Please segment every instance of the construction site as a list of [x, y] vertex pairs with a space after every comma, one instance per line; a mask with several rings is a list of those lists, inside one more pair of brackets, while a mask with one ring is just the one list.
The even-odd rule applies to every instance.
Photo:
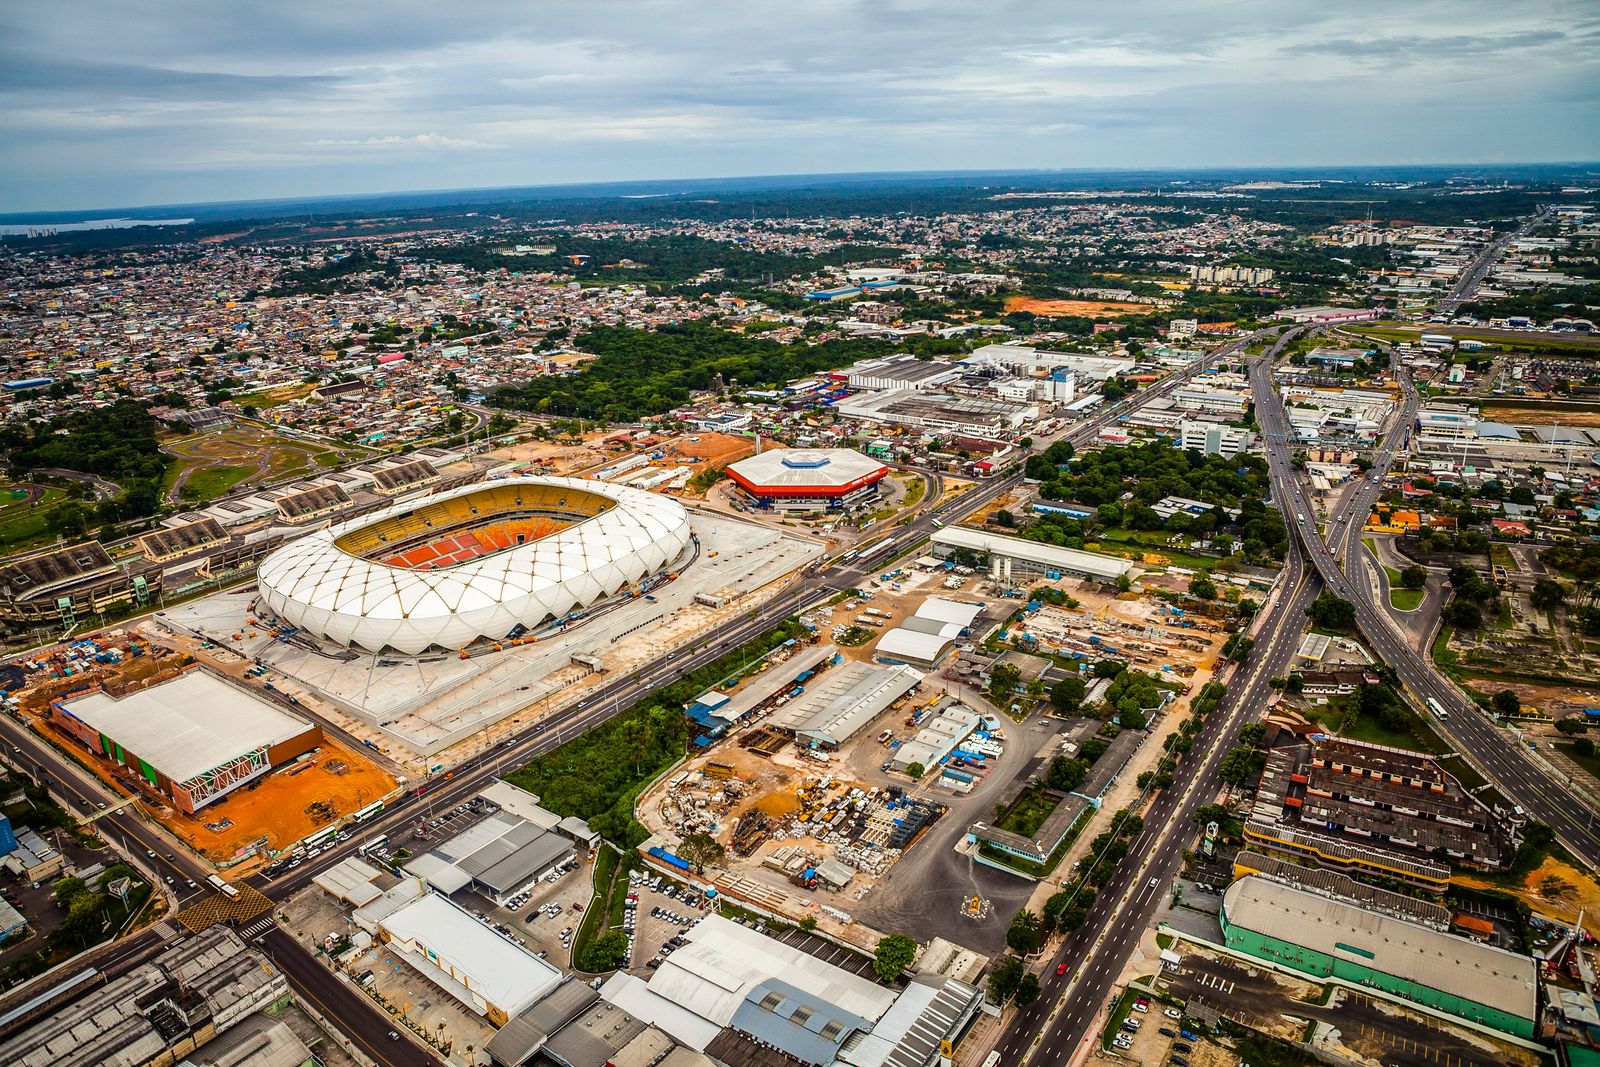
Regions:
[[[173, 686], [203, 686], [197, 695], [226, 727], [224, 735], [235, 732], [242, 715], [298, 720], [289, 701], [253, 684], [254, 679], [236, 663], [228, 675], [213, 672], [183, 650], [118, 628], [42, 650], [14, 667], [4, 680], [6, 711], [136, 804], [207, 861], [224, 868], [267, 850], [278, 851], [374, 803], [397, 787], [397, 779], [362, 749], [321, 733], [301, 718], [304, 751], [279, 766], [256, 764], [238, 778], [238, 785], [206, 798], [197, 810], [186, 810], [184, 791], [165, 777], [166, 748], [177, 741], [175, 728], [151, 717], [144, 707], [179, 706], [184, 702], [171, 696]], [[63, 714], [92, 699], [124, 706], [132, 714], [127, 734], [91, 746]], [[124, 760], [124, 743], [138, 751], [141, 758]], [[234, 714], [216, 704], [221, 698], [238, 707]], [[148, 737], [140, 740], [136, 734], [142, 724]]]

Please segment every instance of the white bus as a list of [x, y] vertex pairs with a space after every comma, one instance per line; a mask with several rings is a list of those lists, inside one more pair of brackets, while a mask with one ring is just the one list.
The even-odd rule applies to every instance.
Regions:
[[1001, 1061], [1001, 1057], [999, 1051], [991, 1051], [982, 1063], [982, 1067], [998, 1067]]
[[239, 895], [239, 891], [217, 875], [214, 874], [207, 877], [207, 881], [218, 891], [231, 898], [237, 898]]
[[382, 835], [361, 845], [358, 850], [358, 854], [364, 856], [377, 849], [382, 847], [388, 843], [389, 839], [387, 835]]
[[1439, 701], [1432, 697], [1427, 697], [1425, 702], [1430, 711], [1435, 717], [1441, 721], [1448, 720], [1449, 714], [1447, 710], [1443, 708]]

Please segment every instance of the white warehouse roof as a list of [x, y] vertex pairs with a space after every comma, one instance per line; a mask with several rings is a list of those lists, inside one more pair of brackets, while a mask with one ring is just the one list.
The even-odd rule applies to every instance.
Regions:
[[382, 920], [381, 927], [392, 941], [415, 947], [471, 993], [509, 1015], [514, 1015], [554, 989], [562, 981], [560, 971], [435, 892], [420, 897]]
[[175, 782], [189, 781], [258, 748], [269, 747], [306, 732], [312, 724], [278, 708], [275, 704], [199, 668], [166, 682], [116, 698], [101, 690], [60, 702], [68, 713], [131, 751]]
[[856, 1016], [874, 1021], [884, 1015], [896, 998], [897, 992], [713, 913], [702, 920], [685, 935], [689, 942], [666, 958], [648, 984], [651, 991], [719, 1026], [727, 1025], [751, 988], [773, 977]]
[[[283, 620], [334, 643], [415, 655], [431, 647], [461, 647], [479, 638], [501, 638], [519, 624], [530, 626], [591, 604], [667, 566], [691, 543], [687, 510], [668, 497], [596, 481], [562, 478], [518, 478], [468, 486], [395, 506], [308, 535], [272, 553], [259, 565], [258, 578], [263, 604]], [[528, 512], [567, 510], [567, 497], [607, 501], [600, 511], [548, 534], [454, 563], [442, 559], [419, 565], [399, 565], [373, 558], [390, 530], [396, 531], [395, 551], [435, 525], [412, 512], [449, 513], [438, 537], [476, 535], [477, 503], [519, 516], [507, 495], [529, 496]], [[371, 543], [363, 556], [339, 544], [364, 540]]]
[[934, 532], [930, 540], [935, 547], [962, 548], [999, 557], [1024, 560], [1039, 565], [1102, 580], [1114, 579], [1131, 571], [1135, 565], [1128, 560], [960, 527], [948, 527]]
[[1361, 957], [1360, 964], [1527, 1020], [1537, 1015], [1537, 974], [1533, 958], [1414, 923], [1391, 917], [1252, 874], [1234, 882], [1224, 894], [1223, 911], [1227, 924], [1276, 938], [1334, 958]]

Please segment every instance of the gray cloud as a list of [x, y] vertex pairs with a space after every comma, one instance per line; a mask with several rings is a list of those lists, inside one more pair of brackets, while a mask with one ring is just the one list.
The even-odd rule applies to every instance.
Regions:
[[1218, 4], [1149, 0], [1113, 5], [1036, 0], [817, 0], [805, 5], [700, 0], [587, 0], [582, 4], [507, 4], [500, 0], [281, 0], [271, 5], [219, 5], [210, 0], [11, 0], [0, 15], [0, 210], [545, 182], [805, 171], [1037, 167], [1353, 163], [1595, 158], [1600, 139], [1594, 96], [1600, 81], [1600, 14], [1589, 1], [1349, 0], [1336, 6], [1262, 0]]

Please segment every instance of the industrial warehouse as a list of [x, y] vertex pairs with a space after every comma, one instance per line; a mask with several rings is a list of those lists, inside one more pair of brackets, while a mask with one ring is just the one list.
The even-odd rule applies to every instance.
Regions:
[[140, 785], [169, 797], [179, 810], [192, 813], [320, 746], [323, 740], [320, 728], [283, 710], [267, 700], [205, 670], [191, 669], [173, 680], [117, 698], [101, 689], [52, 702], [52, 723], [81, 742], [89, 750], [135, 772]]
[[931, 538], [932, 554], [940, 559], [950, 558], [961, 552], [987, 557], [989, 574], [998, 581], [1042, 576], [1051, 579], [1067, 576], [1080, 577], [1098, 581], [1112, 581], [1131, 572], [1135, 566], [1130, 560], [961, 527], [947, 527], [934, 532]]
[[736, 497], [753, 508], [792, 515], [855, 511], [872, 505], [878, 498], [880, 481], [890, 472], [886, 465], [848, 448], [768, 451], [728, 465], [726, 471], [739, 490]]
[[1253, 874], [1235, 881], [1224, 894], [1220, 917], [1226, 942], [1231, 948], [1318, 978], [1338, 978], [1360, 986], [1369, 986], [1512, 1035], [1532, 1037], [1537, 1016], [1537, 974], [1534, 959], [1405, 920], [1394, 918]]

